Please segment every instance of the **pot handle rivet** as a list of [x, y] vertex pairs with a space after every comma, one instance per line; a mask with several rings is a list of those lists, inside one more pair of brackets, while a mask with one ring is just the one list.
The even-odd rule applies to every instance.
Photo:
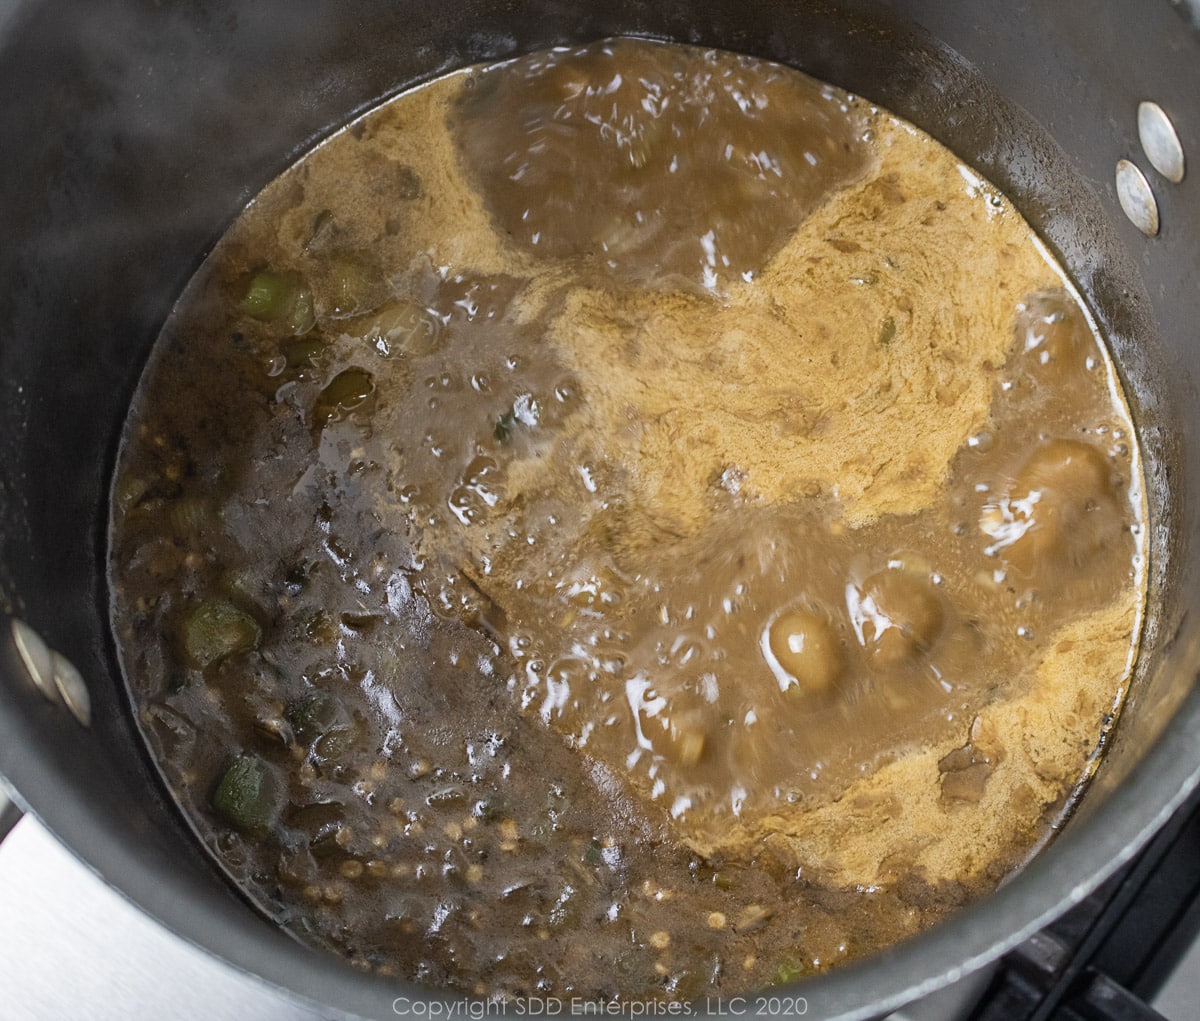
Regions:
[[52, 652], [54, 683], [64, 704], [82, 726], [89, 727], [91, 722], [91, 705], [90, 694], [80, 671], [68, 660], [58, 652]]
[[10, 622], [13, 643], [32, 683], [51, 702], [64, 705], [82, 726], [90, 726], [92, 712], [90, 694], [81, 672], [65, 657], [49, 647], [34, 629], [14, 617]]
[[21, 620], [14, 618], [11, 621], [11, 631], [14, 645], [34, 686], [50, 701], [57, 702], [59, 698], [54, 680], [52, 652], [35, 630]]
[[1138, 105], [1137, 120], [1139, 138], [1143, 150], [1150, 163], [1164, 178], [1174, 183], [1182, 182], [1185, 174], [1184, 152], [1180, 140], [1172, 122], [1164, 110], [1156, 102], [1144, 101]]
[[1152, 190], [1144, 174], [1137, 166], [1127, 159], [1120, 159], [1116, 166], [1116, 186], [1118, 199], [1123, 210], [1131, 222], [1141, 231], [1148, 236], [1155, 236], [1159, 231], [1160, 223], [1157, 203]]

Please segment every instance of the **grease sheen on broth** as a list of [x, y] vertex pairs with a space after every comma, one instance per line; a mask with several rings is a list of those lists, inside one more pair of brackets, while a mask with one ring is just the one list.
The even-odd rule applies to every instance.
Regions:
[[793, 980], [909, 936], [990, 890], [1047, 840], [1090, 774], [1125, 690], [1144, 606], [1143, 508], [1137, 448], [1112, 364], [1073, 288], [1003, 195], [910, 125], [789, 69], [743, 57], [629, 39], [461, 71], [390, 101], [318, 147], [259, 194], [207, 258], [165, 326], [129, 418], [113, 492], [110, 569], [114, 630], [144, 733], [172, 789], [208, 846], [250, 898], [290, 931], [374, 971], [483, 995], [692, 998]]

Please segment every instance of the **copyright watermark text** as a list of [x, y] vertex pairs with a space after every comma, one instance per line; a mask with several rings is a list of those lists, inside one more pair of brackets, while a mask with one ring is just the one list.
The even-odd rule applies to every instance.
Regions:
[[504, 1016], [544, 1018], [561, 1016], [635, 1019], [654, 1018], [718, 1016], [739, 1017], [802, 1017], [808, 1013], [808, 1002], [804, 997], [790, 996], [757, 995], [748, 997], [709, 997], [694, 1002], [624, 999], [605, 1000], [599, 999], [544, 997], [519, 997], [508, 1001], [463, 999], [457, 1000], [424, 1000], [398, 996], [391, 1004], [396, 1016], [424, 1019], [428, 1021], [481, 1021], [486, 1018]]

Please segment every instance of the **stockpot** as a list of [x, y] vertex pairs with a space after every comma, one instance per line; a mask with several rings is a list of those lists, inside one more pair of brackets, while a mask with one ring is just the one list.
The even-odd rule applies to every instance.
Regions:
[[[1194, 172], [1177, 183], [1151, 167], [1138, 136], [1139, 103], [1155, 101], [1173, 125], [1185, 154], [1200, 159], [1200, 35], [1188, 9], [1163, 0], [897, 0], [889, 4], [858, 0], [611, 0], [603, 4], [535, 0], [297, 4], [290, 0], [13, 0], [0, 7], [0, 607], [0, 770], [18, 799], [103, 878], [176, 933], [265, 982], [349, 1016], [391, 1017], [394, 998], [438, 995], [366, 976], [281, 934], [226, 883], [170, 800], [136, 732], [108, 627], [104, 567], [108, 485], [123, 416], [156, 333], [190, 274], [245, 203], [308, 147], [380, 99], [454, 67], [563, 43], [627, 33], [746, 52], [790, 64], [879, 104], [928, 131], [1007, 193], [1070, 271], [1110, 341], [1132, 402], [1149, 478], [1151, 609], [1132, 691], [1092, 788], [1050, 847], [996, 893], [931, 931], [838, 971], [799, 983], [810, 1017], [871, 1018], [958, 978], [996, 957], [1083, 897], [1142, 844], [1184, 798], [1200, 774], [1200, 698], [1193, 689], [1200, 657], [1200, 400], [1200, 182]], [[1123, 158], [1140, 168], [1160, 225], [1152, 237], [1129, 221], [1119, 203], [1115, 169]]]

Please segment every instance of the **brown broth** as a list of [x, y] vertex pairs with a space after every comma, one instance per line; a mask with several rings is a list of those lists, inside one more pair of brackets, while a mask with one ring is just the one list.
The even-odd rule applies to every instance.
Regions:
[[145, 736], [175, 796], [238, 886], [285, 928], [368, 969], [479, 995], [689, 998], [746, 991], [828, 968], [917, 932], [991, 889], [1049, 838], [1093, 768], [1133, 664], [1144, 599], [1143, 504], [1137, 448], [1114, 368], [1078, 295], [1007, 200], [925, 135], [833, 87], [751, 58], [626, 39], [462, 71], [388, 102], [324, 143], [269, 186], [231, 227], [182, 296], [153, 355], [130, 415], [113, 491], [110, 570], [114, 632]]

